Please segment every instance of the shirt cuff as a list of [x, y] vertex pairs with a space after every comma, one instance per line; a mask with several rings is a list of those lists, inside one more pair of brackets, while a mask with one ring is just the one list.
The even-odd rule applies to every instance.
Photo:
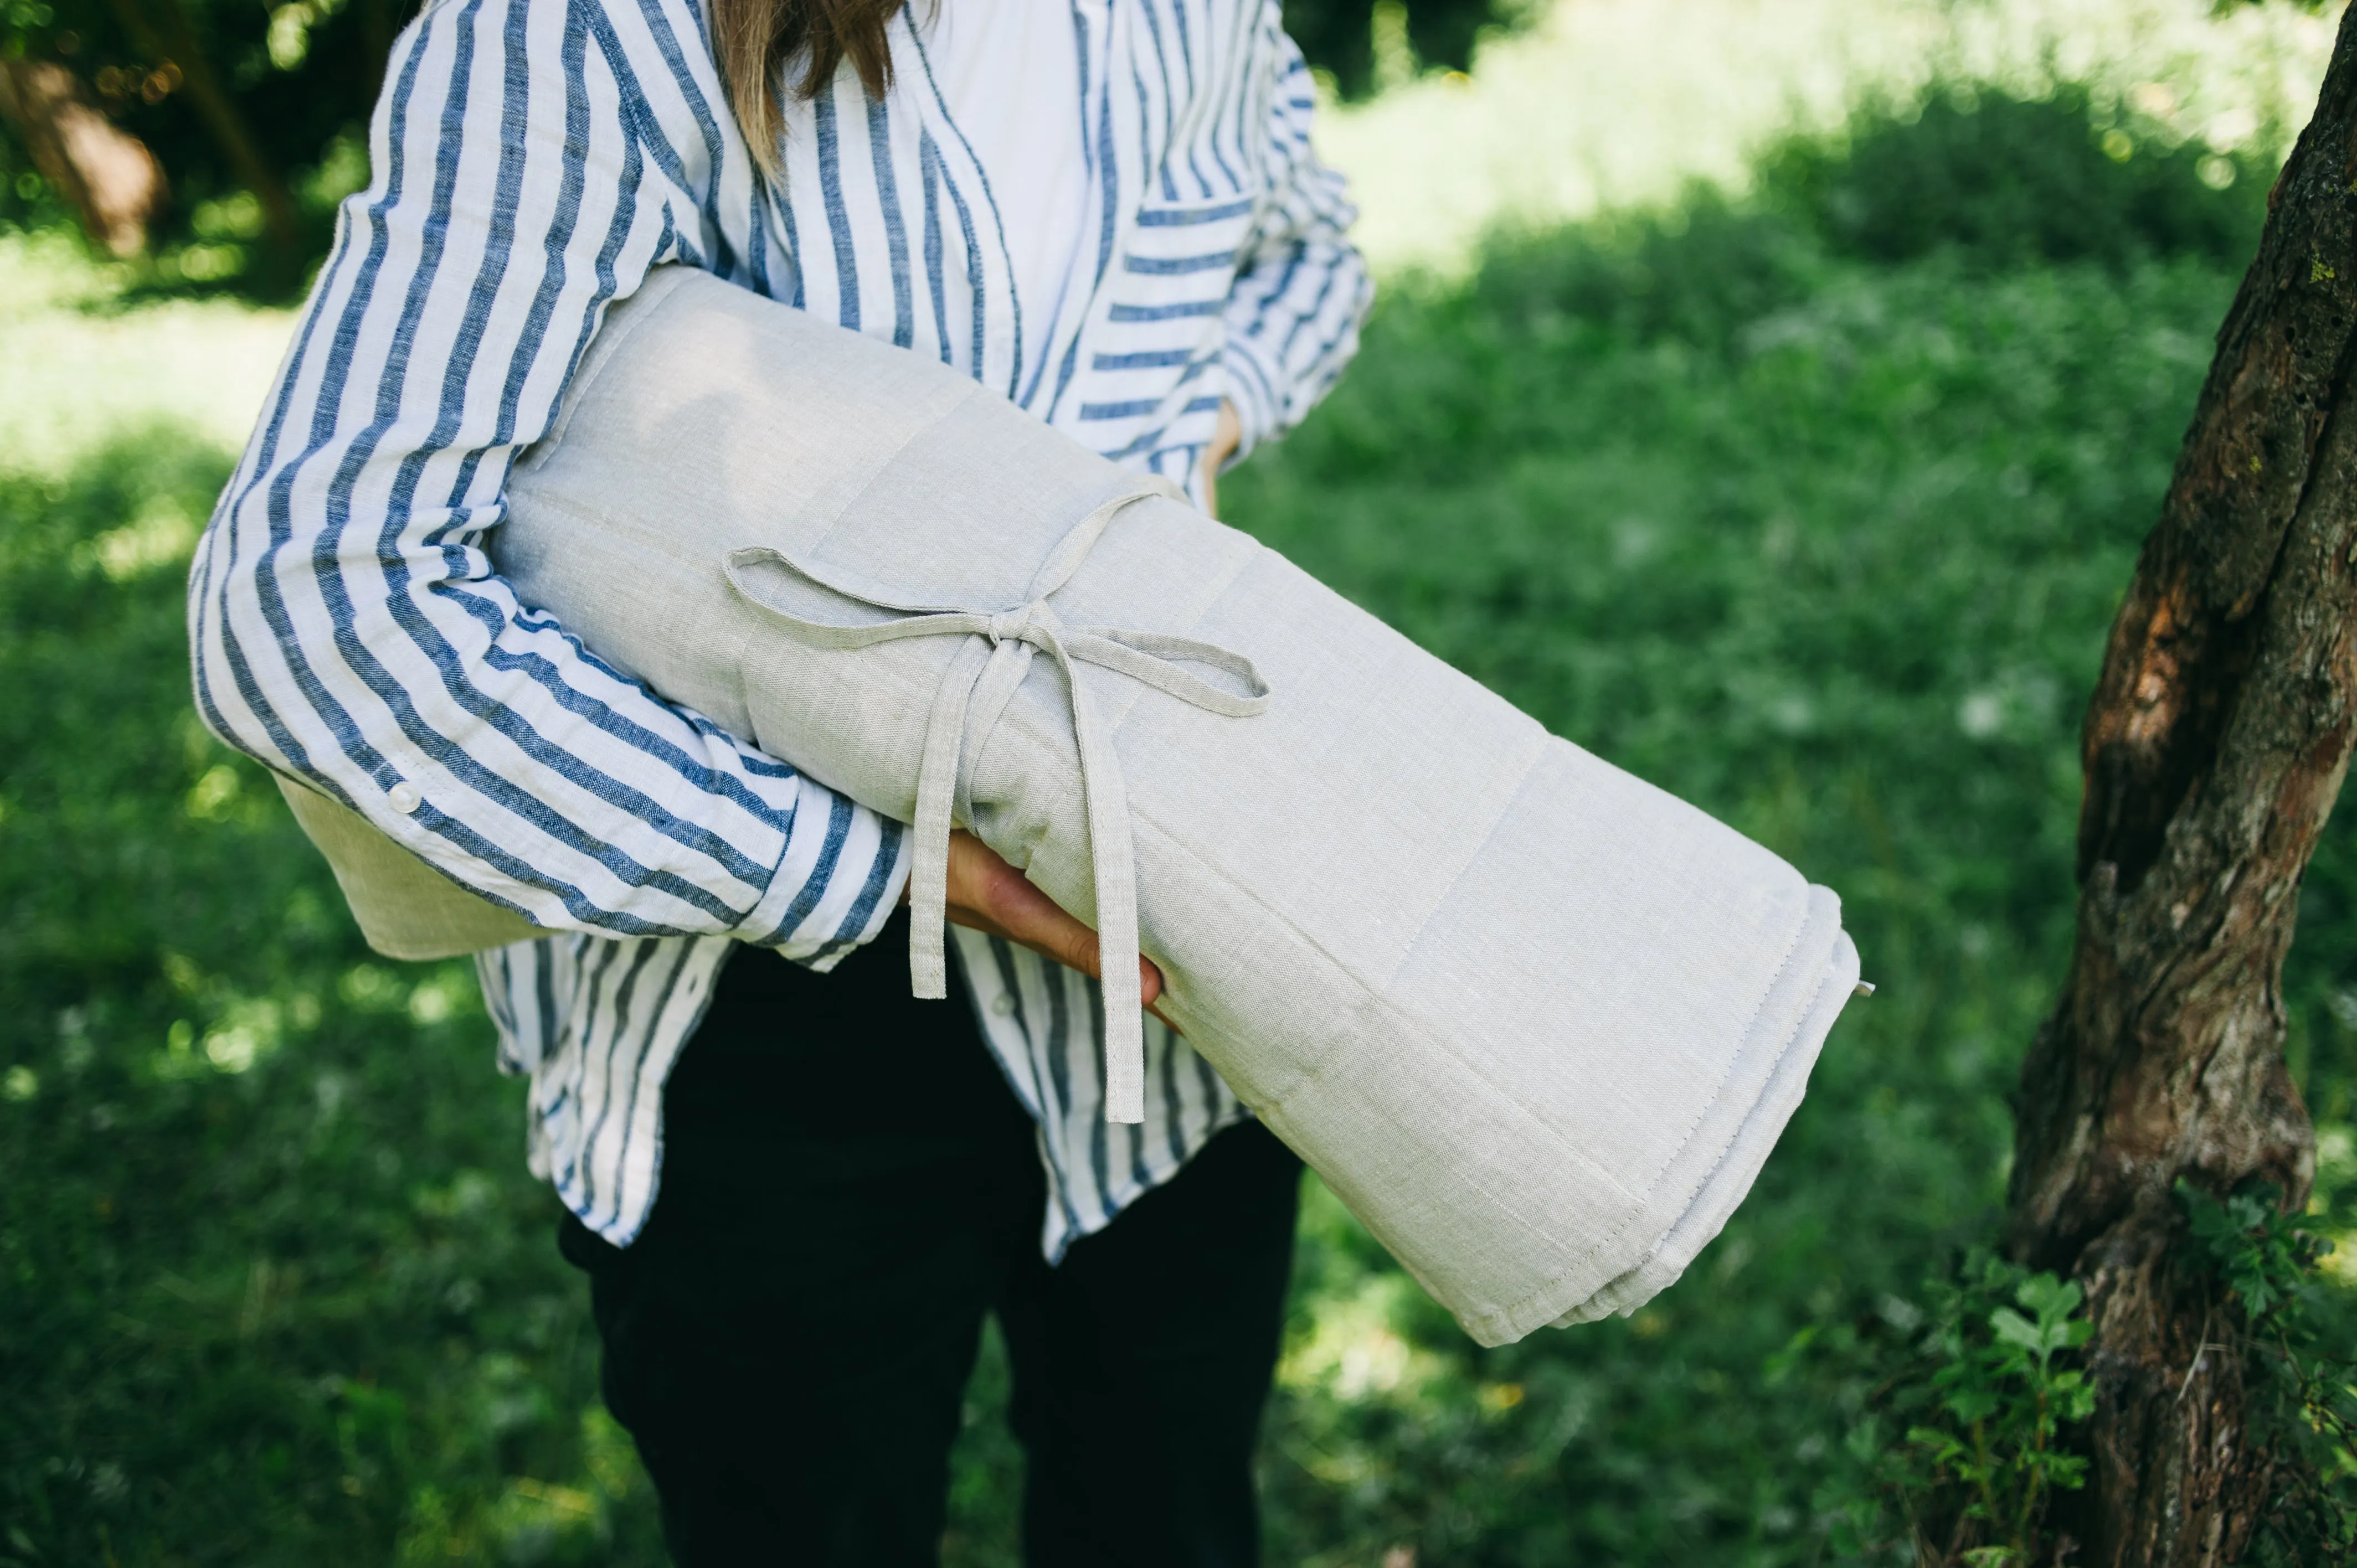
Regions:
[[1282, 417], [1281, 397], [1268, 364], [1253, 349], [1232, 334], [1222, 349], [1226, 397], [1237, 412], [1239, 429], [1239, 443], [1222, 468], [1222, 473], [1237, 465], [1273, 434]]
[[745, 938], [820, 972], [831, 969], [845, 953], [877, 936], [899, 903], [909, 877], [910, 829], [804, 777], [785, 852], [768, 894], [743, 926]]

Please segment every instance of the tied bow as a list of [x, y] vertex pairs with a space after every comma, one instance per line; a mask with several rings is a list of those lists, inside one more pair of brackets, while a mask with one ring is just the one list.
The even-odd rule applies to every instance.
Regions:
[[[1106, 1116], [1111, 1122], [1143, 1122], [1144, 1051], [1135, 861], [1126, 797], [1117, 755], [1072, 668], [1076, 660], [1110, 669], [1197, 707], [1225, 716], [1248, 717], [1265, 712], [1270, 691], [1249, 659], [1226, 649], [1183, 637], [1099, 627], [1066, 627], [1047, 601], [1072, 577], [1116, 514], [1152, 495], [1185, 499], [1168, 481], [1153, 479], [1132, 484], [1086, 515], [1050, 552], [1021, 604], [997, 612], [893, 603], [844, 587], [774, 550], [758, 547], [734, 550], [725, 563], [729, 584], [807, 645], [848, 650], [909, 638], [952, 636], [966, 639], [942, 681], [929, 714], [919, 775], [910, 885], [912, 991], [920, 999], [947, 996], [944, 946], [949, 839], [968, 721], [978, 713], [985, 738], [1028, 671], [1035, 652], [1046, 652], [1064, 676], [1077, 745], [1095, 891], [1104, 1007]], [[754, 564], [776, 565], [848, 599], [903, 614], [903, 618], [854, 627], [807, 619], [766, 603], [746, 585], [742, 571]], [[1217, 687], [1181, 669], [1179, 660], [1225, 672], [1246, 688], [1242, 695]]]

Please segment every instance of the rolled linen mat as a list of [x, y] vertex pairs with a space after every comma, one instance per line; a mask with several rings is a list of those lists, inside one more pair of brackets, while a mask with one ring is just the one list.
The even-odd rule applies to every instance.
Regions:
[[607, 320], [552, 434], [519, 464], [491, 552], [525, 602], [550, 610], [605, 660], [874, 809], [916, 824], [912, 964], [920, 992], [941, 993], [944, 843], [952, 821], [969, 828], [1103, 937], [1110, 1114], [1137, 1117], [1136, 942], [1163, 970], [1165, 1014], [1432, 1294], [1483, 1344], [1632, 1308], [1674, 1280], [1739, 1203], [1788, 1118], [1858, 972], [1835, 897], [1730, 828], [1563, 740], [1260, 545], [1083, 448], [954, 371], [685, 268], [666, 268]]

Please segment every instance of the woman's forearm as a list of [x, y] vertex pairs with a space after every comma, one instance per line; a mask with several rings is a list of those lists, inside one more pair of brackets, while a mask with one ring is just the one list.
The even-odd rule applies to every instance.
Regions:
[[[630, 35], [591, 48], [566, 0], [490, 0], [429, 9], [396, 49], [372, 129], [373, 185], [350, 202], [269, 407], [197, 556], [189, 595], [197, 694], [206, 719], [223, 738], [339, 800], [453, 879], [549, 927], [627, 935], [727, 933], [806, 955], [867, 935], [889, 909], [905, 859], [900, 831], [603, 664], [551, 617], [522, 604], [481, 548], [504, 514], [505, 479], [518, 452], [548, 431], [569, 376], [607, 308], [682, 240], [672, 211], [679, 180], [718, 182], [723, 170], [680, 165], [676, 147], [700, 147], [689, 90], [653, 42]], [[591, 110], [620, 101], [640, 104], [670, 145], [657, 156], [638, 117]], [[649, 6], [635, 26], [694, 26], [691, 10]]]

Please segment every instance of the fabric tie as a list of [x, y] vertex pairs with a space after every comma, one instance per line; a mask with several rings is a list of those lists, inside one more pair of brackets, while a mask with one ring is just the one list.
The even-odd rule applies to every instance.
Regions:
[[[1105, 1020], [1106, 1120], [1133, 1124], [1143, 1121], [1144, 1052], [1135, 862], [1125, 790], [1115, 748], [1098, 723], [1073, 667], [1075, 660], [1112, 670], [1206, 711], [1243, 718], [1265, 712], [1270, 691], [1249, 659], [1226, 649], [1184, 637], [1098, 627], [1066, 627], [1047, 600], [1071, 579], [1116, 514], [1155, 495], [1185, 500], [1168, 480], [1141, 480], [1094, 509], [1064, 536], [1035, 575], [1024, 603], [996, 612], [895, 603], [848, 589], [770, 548], [744, 548], [727, 555], [725, 573], [735, 590], [809, 645], [847, 650], [909, 638], [951, 636], [967, 639], [941, 683], [929, 714], [919, 775], [910, 880], [912, 990], [921, 999], [947, 996], [945, 941], [948, 851], [964, 737], [971, 717], [979, 712], [985, 739], [1026, 675], [1037, 650], [1054, 660], [1069, 693], [1092, 865]], [[808, 619], [765, 602], [744, 580], [743, 570], [753, 564], [774, 564], [845, 598], [901, 614], [904, 618], [853, 627]], [[1247, 689], [1243, 696], [1215, 686], [1181, 669], [1180, 660], [1221, 671]]]

